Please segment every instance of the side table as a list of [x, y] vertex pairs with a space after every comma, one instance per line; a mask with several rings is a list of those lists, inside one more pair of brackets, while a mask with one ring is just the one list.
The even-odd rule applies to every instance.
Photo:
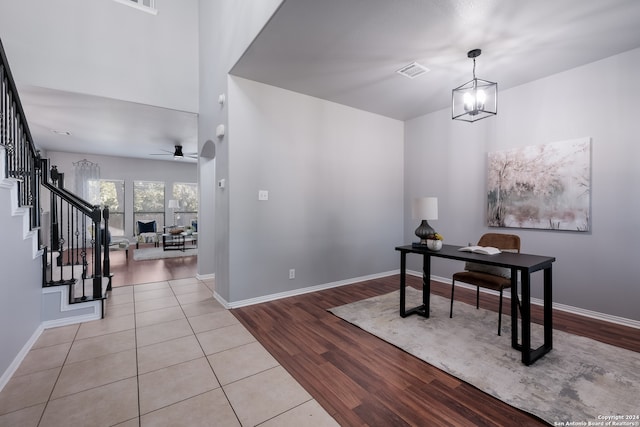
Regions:
[[172, 250], [176, 250], [185, 251], [185, 236], [181, 233], [177, 234], [166, 233], [162, 235], [162, 245], [164, 251]]

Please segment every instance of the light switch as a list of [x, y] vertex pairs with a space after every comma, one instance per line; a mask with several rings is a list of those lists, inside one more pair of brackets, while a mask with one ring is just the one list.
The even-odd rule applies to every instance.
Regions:
[[216, 136], [220, 139], [224, 137], [225, 133], [225, 128], [224, 124], [219, 124], [216, 128]]
[[266, 190], [259, 190], [258, 195], [258, 200], [263, 201], [267, 201], [268, 199], [268, 191]]

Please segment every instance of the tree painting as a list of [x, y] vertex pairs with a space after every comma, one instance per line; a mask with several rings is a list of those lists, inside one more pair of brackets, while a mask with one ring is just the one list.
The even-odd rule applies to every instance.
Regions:
[[488, 206], [487, 217], [488, 225], [494, 227], [507, 227], [583, 231], [590, 231], [590, 191], [591, 159], [590, 138], [561, 142], [488, 153]]

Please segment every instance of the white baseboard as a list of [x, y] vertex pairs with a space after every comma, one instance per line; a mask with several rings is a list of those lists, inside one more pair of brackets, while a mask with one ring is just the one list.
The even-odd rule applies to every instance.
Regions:
[[[0, 378], [0, 392], [4, 388], [33, 346], [44, 330], [52, 328], [71, 325], [94, 320], [99, 320], [101, 316], [97, 308], [94, 313], [78, 316], [45, 321], [41, 322], [41, 323], [26, 343]], [[60, 311], [68, 311], [69, 305], [62, 303], [62, 306], [66, 306], [67, 309], [63, 308]], [[99, 303], [99, 300], [94, 303]]]
[[201, 274], [196, 274], [196, 278], [199, 280], [203, 281], [207, 280], [211, 280], [215, 279], [215, 273], [211, 273], [213, 274], [207, 274], [199, 275]]
[[86, 315], [59, 319], [42, 322], [26, 343], [0, 378], [0, 393], [11, 378], [44, 330], [51, 328], [71, 325], [94, 320], [98, 320], [102, 317], [98, 314], [88, 314]]
[[67, 318], [64, 318], [46, 321], [42, 322], [44, 329], [71, 325], [91, 321], [96, 320], [100, 320], [101, 318], [100, 314], [89, 314]]
[[228, 309], [232, 309], [280, 299], [328, 289], [347, 285], [364, 281], [390, 276], [398, 273], [398, 271], [391, 271], [365, 276], [333, 282], [325, 284], [317, 285], [269, 295], [238, 301], [230, 303], [224, 300], [221, 296], [214, 292], [214, 297], [224, 306]]
[[[82, 302], [81, 303], [69, 304], [69, 288], [66, 284], [62, 286], [59, 286], [43, 288], [43, 294], [49, 294], [60, 293], [60, 307], [59, 309], [61, 313], [88, 308], [92, 309], [94, 313], [80, 316], [77, 317], [81, 318], [92, 317], [88, 320], [96, 320], [102, 318], [101, 312], [102, 300]], [[70, 324], [78, 323], [72, 321]], [[59, 327], [63, 325], [55, 325]], [[56, 320], [51, 321], [56, 323]], [[68, 319], [74, 319], [73, 317]], [[48, 321], [43, 322], [47, 323]]]
[[[597, 312], [559, 303], [553, 303], [552, 305], [553, 309], [602, 321], [640, 329], [640, 321], [635, 320], [612, 315], [604, 313]], [[430, 279], [436, 281], [450, 285], [452, 283], [451, 279], [438, 276], [432, 275]], [[536, 298], [531, 298], [531, 303], [538, 306], [543, 306], [543, 300]], [[469, 289], [476, 290], [475, 286], [469, 285], [464, 283], [458, 282], [456, 286], [460, 286]], [[423, 277], [421, 272], [407, 270], [407, 274], [418, 277]], [[499, 295], [499, 292], [482, 288], [481, 291], [488, 294]], [[510, 290], [505, 290], [504, 295], [511, 297], [510, 296]]]
[[228, 310], [232, 308], [226, 300], [216, 292], [214, 290], [214, 294], [213, 292], [214, 297], [224, 308]]
[[12, 362], [0, 378], [0, 393], [12, 377], [18, 368], [37, 340], [45, 329], [41, 323], [32, 335], [24, 345], [20, 351], [15, 357]]

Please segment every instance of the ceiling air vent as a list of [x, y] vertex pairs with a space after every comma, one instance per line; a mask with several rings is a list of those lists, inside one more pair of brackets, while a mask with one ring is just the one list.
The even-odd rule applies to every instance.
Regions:
[[409, 78], [413, 79], [417, 77], [430, 71], [428, 68], [416, 62], [413, 62], [403, 67], [396, 71], [399, 74]]

